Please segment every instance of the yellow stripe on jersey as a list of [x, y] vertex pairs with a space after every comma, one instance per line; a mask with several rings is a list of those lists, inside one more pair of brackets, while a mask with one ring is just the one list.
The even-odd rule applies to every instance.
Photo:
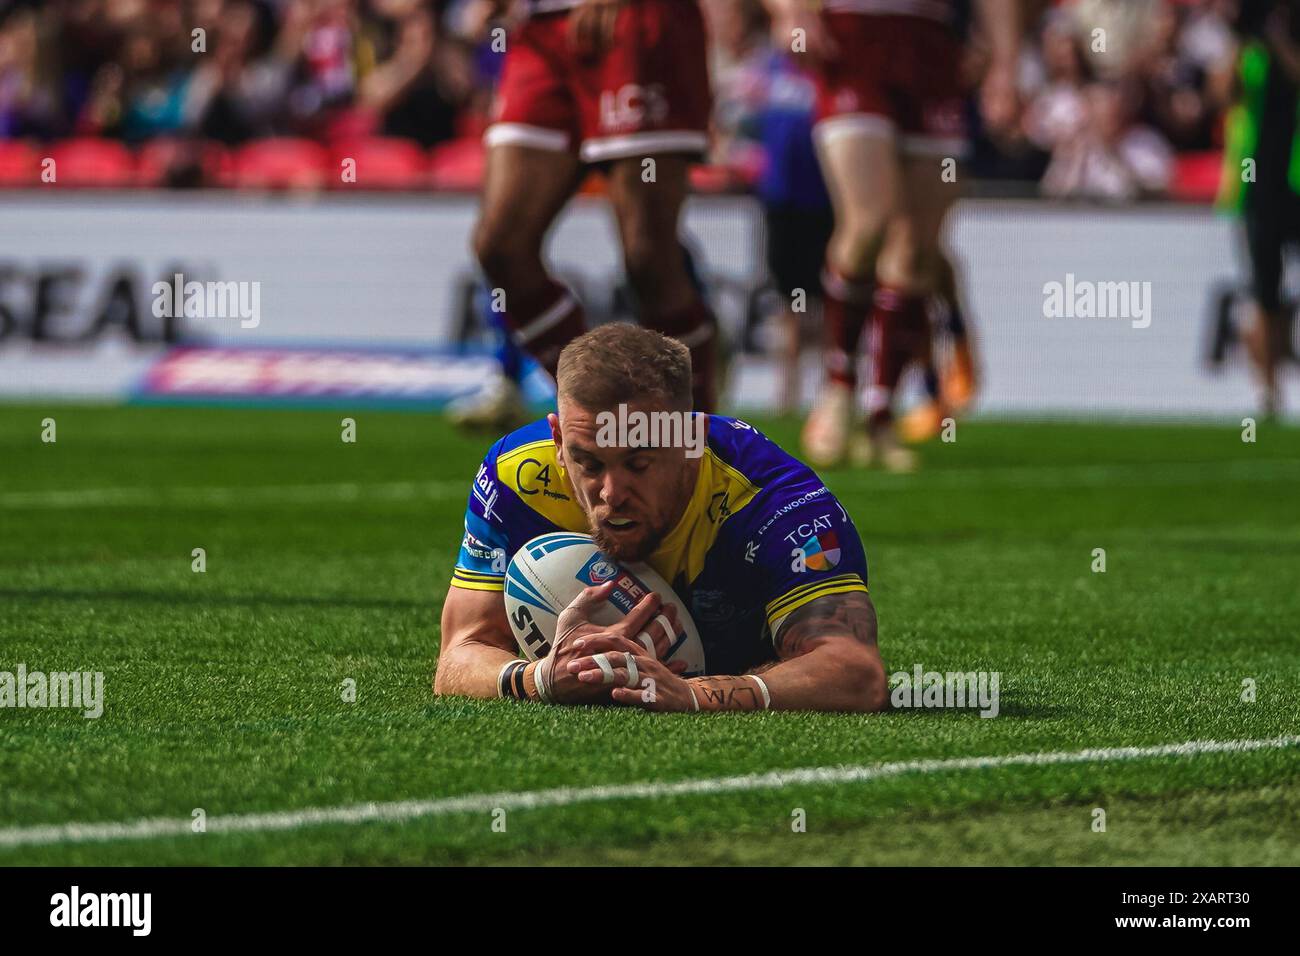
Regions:
[[766, 608], [768, 622], [771, 634], [775, 637], [779, 630], [779, 626], [786, 616], [820, 597], [838, 593], [860, 592], [867, 593], [868, 589], [858, 574], [852, 573], [828, 578], [794, 588], [768, 604]]
[[[742, 510], [762, 489], [706, 447], [693, 493], [682, 517], [646, 563], [671, 583], [684, 574], [686, 582], [693, 582], [703, 569], [705, 560], [722, 524], [729, 516]], [[561, 530], [589, 533], [589, 526], [566, 472], [559, 463], [554, 442], [548, 438], [523, 445], [499, 455], [496, 465], [497, 480], [517, 493], [522, 501]]]
[[852, 581], [861, 582], [860, 576], [855, 573], [847, 573], [827, 578], [821, 578], [803, 585], [796, 586], [768, 603], [766, 607], [768, 614], [784, 609], [784, 605], [794, 601], [811, 591], [816, 590], [828, 585], [837, 585]]
[[450, 582], [452, 586], [471, 590], [490, 591], [504, 591], [504, 575], [490, 575], [459, 568], [455, 568]]
[[687, 582], [693, 582], [703, 570], [706, 558], [724, 522], [749, 504], [761, 489], [740, 472], [717, 456], [712, 449], [707, 448], [700, 460], [700, 470], [691, 499], [681, 519], [650, 558], [647, 563], [671, 584], [683, 575]]
[[503, 577], [502, 573], [492, 572], [483, 572], [457, 567], [452, 570], [454, 575], [473, 580], [493, 580], [500, 581]]

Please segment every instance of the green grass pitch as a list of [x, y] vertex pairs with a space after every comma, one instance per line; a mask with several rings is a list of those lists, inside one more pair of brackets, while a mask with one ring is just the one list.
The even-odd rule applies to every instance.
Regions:
[[[1134, 760], [911, 773], [860, 782], [584, 802], [506, 812], [504, 833], [488, 811], [443, 813], [395, 822], [335, 823], [277, 830], [4, 846], [4, 834], [39, 825], [244, 814], [554, 788], [683, 781], [785, 769], [1213, 740], [1261, 739], [1300, 733], [1300, 430], [1262, 425], [1256, 443], [1242, 443], [1240, 426], [962, 422], [955, 443], [926, 446], [923, 471], [910, 478], [842, 469], [825, 474], [865, 537], [887, 670], [999, 671], [1002, 714], [913, 710], [874, 716], [789, 714], [669, 715], [432, 697], [440, 607], [459, 542], [465, 495], [488, 440], [459, 437], [432, 414], [45, 405], [0, 407], [0, 669], [103, 671], [106, 712], [96, 721], [67, 710], [0, 709], [0, 864], [475, 863], [1300, 864], [1300, 747]], [[776, 440], [792, 448], [797, 422], [755, 419]], [[357, 419], [356, 444], [340, 441], [342, 416]], [[41, 442], [43, 418], [56, 419], [57, 442]], [[206, 573], [191, 570], [193, 548], [206, 550]], [[1106, 573], [1092, 572], [1094, 548], [1106, 549]], [[1106, 810], [1106, 832], [1093, 832], [1094, 808]], [[793, 832], [796, 808], [804, 811], [807, 832]], [[342, 699], [346, 679], [355, 680], [356, 702]], [[1256, 700], [1242, 701], [1245, 680], [1254, 680]]]

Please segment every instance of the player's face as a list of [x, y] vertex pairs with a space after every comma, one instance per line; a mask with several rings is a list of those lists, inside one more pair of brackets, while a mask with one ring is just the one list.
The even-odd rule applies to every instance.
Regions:
[[[589, 523], [591, 534], [602, 551], [619, 561], [642, 561], [649, 557], [684, 513], [698, 470], [698, 458], [687, 458], [684, 448], [618, 446], [603, 440], [610, 430], [602, 430], [597, 414], [567, 401], [560, 401], [559, 416], [548, 416], [560, 460]], [[663, 408], [632, 403], [627, 411], [652, 412]]]

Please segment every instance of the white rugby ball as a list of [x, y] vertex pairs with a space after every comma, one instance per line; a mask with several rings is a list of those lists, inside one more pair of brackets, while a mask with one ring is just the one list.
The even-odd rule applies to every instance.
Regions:
[[687, 666], [684, 676], [701, 676], [705, 670], [704, 652], [697, 628], [683, 602], [657, 572], [641, 562], [623, 566], [602, 553], [589, 535], [573, 532], [557, 532], [541, 535], [527, 542], [512, 558], [506, 572], [504, 598], [510, 625], [522, 653], [531, 661], [547, 656], [555, 638], [558, 615], [583, 589], [615, 579], [616, 585], [608, 600], [591, 618], [594, 623], [607, 626], [616, 624], [651, 590], [676, 608], [677, 620], [686, 630], [664, 661], [684, 661]]

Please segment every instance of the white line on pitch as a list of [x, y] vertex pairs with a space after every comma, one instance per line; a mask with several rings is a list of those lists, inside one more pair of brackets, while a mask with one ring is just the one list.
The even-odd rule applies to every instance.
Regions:
[[[543, 808], [620, 799], [655, 798], [858, 782], [913, 773], [925, 774], [959, 770], [1119, 761], [1159, 757], [1242, 752], [1300, 746], [1300, 734], [1264, 739], [1225, 741], [1190, 741], [1178, 744], [905, 761], [869, 765], [804, 768], [717, 778], [479, 794], [436, 799], [389, 802], [275, 812], [209, 816], [206, 821], [207, 833], [240, 833], [293, 830], [316, 825], [397, 822], [456, 813]], [[191, 834], [192, 821], [188, 818], [154, 818], [122, 823], [75, 823], [0, 829], [0, 847], [10, 847], [182, 836]]]

